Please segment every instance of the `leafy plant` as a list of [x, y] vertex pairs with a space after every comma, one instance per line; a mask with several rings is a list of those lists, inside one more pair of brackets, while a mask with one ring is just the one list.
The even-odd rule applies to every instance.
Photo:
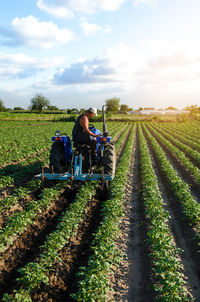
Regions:
[[148, 228], [147, 237], [147, 241], [150, 248], [150, 255], [152, 263], [153, 281], [153, 287], [157, 294], [156, 300], [161, 301], [191, 301], [185, 286], [186, 284], [181, 268], [181, 264], [177, 256], [179, 255], [180, 250], [176, 248], [168, 223], [169, 213], [164, 209], [161, 194], [159, 190], [157, 178], [154, 170], [152, 166], [151, 159], [147, 145], [141, 130], [141, 126], [139, 124], [139, 139], [140, 161], [140, 165], [142, 181], [142, 199], [144, 204], [145, 212]]

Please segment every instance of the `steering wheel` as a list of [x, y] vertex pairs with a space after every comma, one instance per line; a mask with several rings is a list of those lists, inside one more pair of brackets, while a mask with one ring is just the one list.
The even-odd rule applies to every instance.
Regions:
[[93, 124], [89, 124], [89, 128], [95, 128]]

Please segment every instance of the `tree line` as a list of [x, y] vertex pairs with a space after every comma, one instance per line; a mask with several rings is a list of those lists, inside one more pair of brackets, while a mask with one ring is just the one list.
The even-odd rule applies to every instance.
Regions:
[[[49, 100], [44, 96], [41, 94], [36, 94], [31, 100], [30, 105], [28, 108], [29, 111], [32, 111], [42, 113], [43, 110], [54, 111], [63, 111], [71, 115], [72, 114], [77, 114], [85, 112], [86, 108], [79, 109], [75, 108], [69, 109], [60, 109], [56, 106], [55, 105], [51, 105]], [[115, 97], [105, 100], [106, 109], [106, 113], [109, 117], [118, 113], [121, 114], [126, 114], [131, 111], [133, 111], [133, 108], [131, 108], [126, 104], [121, 104], [120, 106], [120, 98], [116, 97]], [[200, 107], [197, 105], [193, 105], [189, 106], [189, 105], [184, 108], [184, 109], [188, 110], [191, 114], [199, 114], [200, 112]], [[8, 108], [5, 107], [2, 99], [0, 99], [0, 112], [8, 111], [12, 111], [12, 109]], [[14, 107], [13, 111], [22, 111], [25, 110], [21, 107]], [[165, 109], [177, 110], [177, 108], [170, 106]], [[139, 111], [143, 109], [142, 107], [141, 107], [136, 110]], [[101, 110], [98, 110], [98, 114], [101, 113]], [[154, 108], [148, 108], [151, 109], [156, 109]]]
[[[44, 96], [40, 94], [36, 94], [31, 100], [30, 105], [28, 109], [31, 111], [37, 111], [40, 113], [44, 110], [56, 111], [60, 111], [61, 109], [57, 108], [57, 106], [51, 105], [49, 100]], [[105, 101], [106, 105], [106, 112], [111, 115], [116, 114], [119, 110], [123, 113], [125, 113], [133, 109], [131, 107], [130, 109], [127, 105], [123, 104], [120, 106], [120, 99], [116, 97], [112, 98]], [[69, 114], [76, 114], [85, 112], [85, 108], [80, 109], [74, 108], [70, 109], [63, 109], [63, 110]], [[2, 100], [0, 98], [0, 111], [8, 111], [13, 110], [5, 107]], [[20, 111], [25, 110], [21, 107], [14, 107], [13, 111]], [[98, 113], [102, 112], [98, 109]]]

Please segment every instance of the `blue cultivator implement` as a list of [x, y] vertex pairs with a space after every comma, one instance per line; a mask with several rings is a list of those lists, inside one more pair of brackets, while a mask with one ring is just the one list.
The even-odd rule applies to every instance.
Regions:
[[99, 134], [100, 136], [96, 138], [96, 147], [94, 150], [94, 144], [88, 144], [74, 143], [73, 148], [72, 147], [72, 142], [69, 136], [65, 135], [61, 135], [60, 131], [56, 131], [55, 136], [51, 137], [53, 142], [50, 153], [50, 166], [47, 173], [43, 169], [41, 174], [36, 175], [35, 177], [38, 178], [54, 180], [65, 180], [69, 179], [82, 181], [91, 180], [101, 180], [107, 185], [109, 181], [113, 180], [115, 173], [115, 167], [116, 163], [114, 145], [111, 141], [111, 136], [108, 136], [107, 128], [105, 120], [104, 105], [102, 109], [103, 115], [103, 134], [91, 124], [89, 126], [90, 131], [95, 134]]

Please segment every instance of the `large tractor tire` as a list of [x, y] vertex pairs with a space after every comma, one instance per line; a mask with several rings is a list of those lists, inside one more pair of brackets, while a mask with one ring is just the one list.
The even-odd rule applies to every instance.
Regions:
[[115, 145], [112, 143], [106, 143], [104, 146], [103, 158], [103, 162], [104, 174], [106, 174], [113, 175], [114, 177], [116, 165]]
[[64, 143], [62, 142], [54, 142], [52, 145], [50, 153], [50, 171], [56, 173], [61, 173], [65, 172], [66, 168], [65, 151], [64, 147]]

